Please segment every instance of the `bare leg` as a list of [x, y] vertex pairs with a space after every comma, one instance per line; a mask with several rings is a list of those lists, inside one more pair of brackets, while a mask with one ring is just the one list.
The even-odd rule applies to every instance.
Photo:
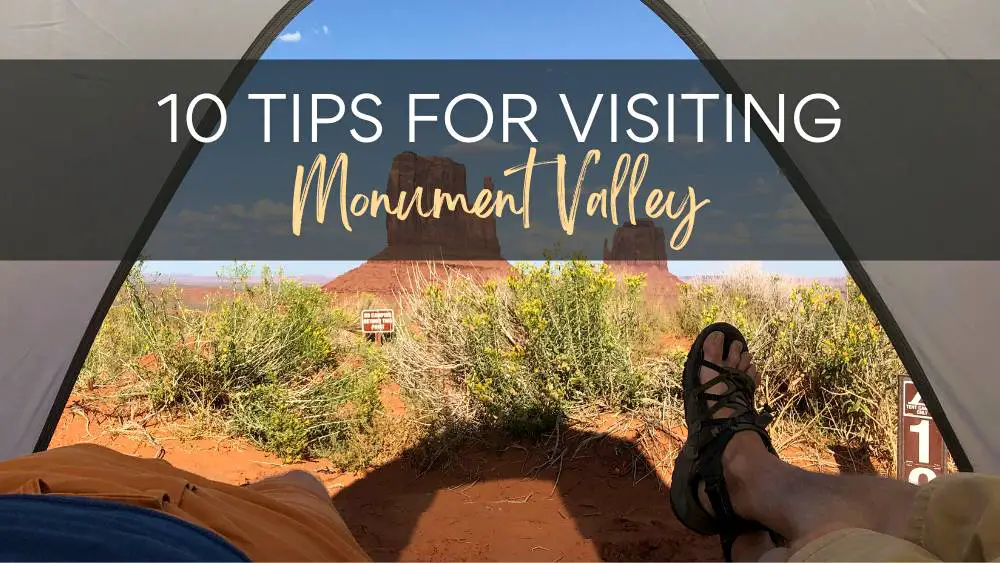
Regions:
[[745, 518], [756, 521], [774, 530], [787, 539], [792, 549], [796, 549], [828, 532], [845, 528], [863, 528], [902, 538], [905, 532], [909, 507], [915, 499], [917, 487], [905, 482], [870, 476], [841, 475], [837, 476], [809, 472], [783, 462], [767, 452], [758, 436], [745, 432], [734, 437], [723, 455], [723, 467], [735, 511]]
[[[723, 468], [728, 490], [735, 510], [741, 517], [761, 523], [788, 540], [790, 549], [794, 550], [829, 532], [845, 528], [862, 528], [903, 538], [907, 519], [907, 509], [915, 499], [917, 487], [900, 481], [870, 476], [834, 476], [809, 472], [783, 462], [768, 452], [759, 436], [753, 432], [741, 432], [732, 438], [723, 455]], [[722, 347], [724, 340], [722, 333], [712, 333], [705, 342], [704, 353], [708, 361], [737, 368], [758, 380], [750, 353], [742, 350], [740, 342], [733, 342], [726, 361], [722, 362]], [[768, 544], [757, 534], [749, 534], [734, 545], [734, 556], [741, 558], [740, 552], [751, 554], [764, 551]], [[715, 371], [702, 367], [701, 381], [707, 381], [716, 375]], [[721, 409], [717, 417], [729, 416], [730, 409]], [[712, 510], [703, 494], [702, 505]]]

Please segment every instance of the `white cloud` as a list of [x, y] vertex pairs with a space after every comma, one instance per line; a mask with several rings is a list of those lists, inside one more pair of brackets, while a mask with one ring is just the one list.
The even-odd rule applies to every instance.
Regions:
[[277, 39], [282, 42], [290, 42], [292, 43], [301, 41], [303, 35], [298, 31], [290, 32], [279, 35]]
[[536, 148], [540, 156], [548, 156], [551, 154], [552, 156], [564, 150], [562, 144], [557, 142], [546, 142], [532, 145]]
[[[253, 222], [259, 222], [290, 221], [292, 209], [290, 205], [264, 199], [258, 201], [251, 205], [237, 203], [215, 206], [205, 211], [197, 211], [185, 209], [178, 212], [176, 218], [182, 228], [194, 230], [212, 228], [231, 231], [236, 230], [252, 230], [254, 226]], [[290, 233], [290, 226], [286, 228]]]
[[598, 225], [585, 225], [578, 221], [573, 234], [569, 235], [563, 230], [558, 220], [544, 222], [533, 221], [529, 229], [525, 230], [519, 225], [509, 225], [498, 233], [503, 249], [505, 239], [510, 243], [517, 243], [515, 254], [536, 259], [543, 259], [544, 252], [551, 252], [564, 259], [577, 254], [593, 259], [601, 257], [605, 242], [610, 246], [614, 227], [609, 221]]
[[774, 213], [774, 219], [780, 221], [805, 222], [815, 224], [812, 216], [796, 194], [792, 193], [787, 195], [783, 198], [783, 205]]
[[696, 239], [707, 244], [723, 246], [736, 245], [741, 246], [748, 245], [751, 241], [751, 234], [747, 225], [741, 221], [737, 221], [732, 224], [731, 230], [728, 232], [723, 231], [695, 232], [692, 236], [692, 240]]
[[480, 141], [475, 143], [457, 143], [446, 147], [441, 151], [446, 154], [457, 155], [466, 155], [485, 154], [521, 150], [520, 146], [510, 143], [501, 143], [489, 137], [487, 137]]
[[686, 157], [698, 156], [710, 153], [717, 149], [717, 143], [705, 134], [699, 143], [696, 134], [676, 133], [672, 142], [668, 140], [667, 133], [664, 129], [659, 136], [654, 142], [666, 145], [678, 150]]
[[276, 202], [266, 199], [262, 199], [248, 207], [241, 204], [231, 204], [226, 207], [230, 214], [237, 218], [244, 219], [260, 220], [272, 217], [291, 217], [291, 205]]
[[821, 244], [827, 239], [805, 206], [795, 193], [791, 193], [784, 196], [781, 201], [782, 205], [773, 213], [774, 225], [769, 234], [771, 240], [783, 244], [803, 244], [812, 245]]
[[756, 195], [770, 195], [775, 193], [775, 189], [771, 182], [769, 182], [762, 177], [758, 177], [751, 188], [751, 192]]
[[322, 31], [324, 35], [329, 35], [329, 28], [327, 25], [323, 25], [322, 27]]
[[829, 243], [826, 237], [815, 223], [795, 222], [785, 222], [776, 225], [771, 232], [770, 236], [773, 241], [784, 244], [815, 245], [824, 245]]

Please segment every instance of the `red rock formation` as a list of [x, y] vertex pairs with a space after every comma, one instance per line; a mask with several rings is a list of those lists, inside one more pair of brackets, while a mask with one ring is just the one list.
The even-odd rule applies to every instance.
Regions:
[[[338, 277], [323, 287], [327, 290], [339, 294], [371, 293], [388, 303], [393, 295], [402, 290], [411, 289], [421, 281], [451, 273], [457, 273], [480, 281], [505, 275], [510, 271], [510, 265], [501, 257], [494, 216], [484, 219], [468, 214], [460, 206], [454, 213], [444, 209], [439, 218], [423, 218], [414, 212], [404, 221], [387, 215], [387, 247], [364, 264]], [[404, 152], [394, 157], [385, 191], [392, 201], [397, 201], [400, 193], [414, 194], [417, 186], [424, 188], [421, 203], [424, 209], [432, 209], [435, 187], [449, 194], [466, 194], [472, 202], [478, 193], [467, 194], [465, 166], [450, 159], [436, 156], [422, 157], [410, 152]], [[494, 190], [491, 177], [484, 180], [484, 188]]]
[[324, 290], [341, 295], [350, 295], [371, 294], [377, 297], [379, 302], [392, 307], [400, 293], [417, 289], [426, 281], [445, 278], [449, 275], [458, 275], [481, 282], [506, 276], [513, 268], [505, 261], [428, 261], [424, 262], [407, 260], [376, 260], [366, 262], [360, 266], [342, 274], [324, 286]]
[[629, 275], [644, 274], [646, 278], [646, 292], [648, 297], [659, 299], [673, 299], [677, 297], [680, 280], [669, 272], [664, 231], [649, 219], [641, 219], [634, 225], [627, 223], [616, 229], [610, 249], [606, 239], [604, 246], [604, 261], [617, 275]]
[[[392, 216], [387, 216], [387, 250], [373, 259], [501, 259], [495, 217], [481, 218], [467, 213], [460, 207], [453, 212], [445, 208], [439, 218], [424, 218], [414, 213], [402, 221]], [[467, 194], [465, 166], [448, 158], [434, 156], [422, 157], [412, 152], [404, 152], [394, 158], [388, 179], [386, 192], [392, 201], [396, 201], [402, 191], [413, 195], [418, 186], [423, 188], [421, 204], [425, 210], [433, 207], [435, 189], [440, 188], [444, 193], [466, 195], [471, 203], [479, 192]], [[485, 178], [484, 187], [493, 191], [492, 179]]]

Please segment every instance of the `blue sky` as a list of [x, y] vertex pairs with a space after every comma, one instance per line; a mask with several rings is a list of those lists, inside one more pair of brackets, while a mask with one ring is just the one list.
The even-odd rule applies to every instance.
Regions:
[[578, 59], [693, 58], [692, 54], [678, 37], [639, 0], [505, 0], [501, 3], [470, 0], [425, 0], [418, 2], [372, 2], [368, 0], [315, 0], [283, 32], [284, 40], [275, 41], [265, 58], [296, 59]]
[[[694, 59], [692, 53], [672, 31], [638, 0], [562, 0], [549, 2], [510, 0], [500, 3], [459, 0], [429, 0], [418, 2], [377, 3], [366, 0], [316, 0], [291, 22], [265, 54], [266, 59]], [[766, 271], [806, 276], [843, 276], [844, 266], [838, 262], [807, 262], [761, 262]], [[336, 275], [358, 264], [354, 262], [271, 262], [293, 275]], [[148, 269], [169, 274], [213, 275], [225, 262], [151, 262]], [[731, 262], [671, 261], [670, 270], [682, 276], [723, 271], [732, 266]]]

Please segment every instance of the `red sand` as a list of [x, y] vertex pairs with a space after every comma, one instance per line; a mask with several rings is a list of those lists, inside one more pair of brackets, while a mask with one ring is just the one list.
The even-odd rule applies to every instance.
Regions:
[[[162, 458], [180, 468], [228, 483], [241, 484], [292, 469], [310, 470], [324, 482], [344, 518], [364, 548], [376, 560], [458, 561], [467, 560], [573, 561], [582, 560], [721, 560], [717, 539], [693, 535], [675, 520], [668, 505], [668, 489], [656, 472], [633, 471], [632, 444], [625, 439], [612, 437], [596, 440], [572, 457], [577, 447], [570, 447], [562, 462], [535, 473], [531, 472], [546, 456], [542, 449], [529, 450], [514, 443], [504, 450], [482, 447], [464, 450], [448, 468], [420, 474], [408, 461], [397, 460], [362, 474], [332, 472], [325, 461], [286, 465], [239, 439], [180, 441], [154, 426], [144, 430], [92, 411], [86, 414], [72, 399], [60, 422], [52, 447], [82, 442], [97, 443], [131, 455]], [[572, 445], [595, 435], [581, 434]]]
[[[553, 453], [542, 447], [527, 448], [515, 442], [502, 447], [481, 445], [462, 449], [447, 468], [420, 473], [405, 456], [360, 474], [335, 471], [324, 461], [284, 464], [243, 440], [227, 438], [180, 441], [168, 428], [150, 424], [145, 427], [92, 405], [86, 408], [73, 397], [60, 421], [51, 447], [84, 442], [99, 444], [130, 455], [162, 458], [180, 468], [220, 481], [239, 485], [294, 469], [312, 471], [327, 487], [335, 504], [361, 545], [376, 560], [447, 561], [479, 560], [556, 561], [610, 560], [721, 561], [718, 539], [691, 533], [675, 519], [669, 506], [669, 463], [684, 437], [683, 428], [641, 434], [642, 426], [610, 415], [595, 421], [593, 431], [564, 430], [556, 456], [562, 451], [562, 461], [543, 466]], [[783, 459], [812, 470], [837, 471], [830, 454], [790, 447], [782, 452]], [[394, 386], [388, 385], [381, 391], [389, 417], [399, 417], [405, 409]], [[689, 339], [663, 338], [663, 346], [685, 346]], [[647, 469], [651, 458], [660, 464], [655, 471]]]

